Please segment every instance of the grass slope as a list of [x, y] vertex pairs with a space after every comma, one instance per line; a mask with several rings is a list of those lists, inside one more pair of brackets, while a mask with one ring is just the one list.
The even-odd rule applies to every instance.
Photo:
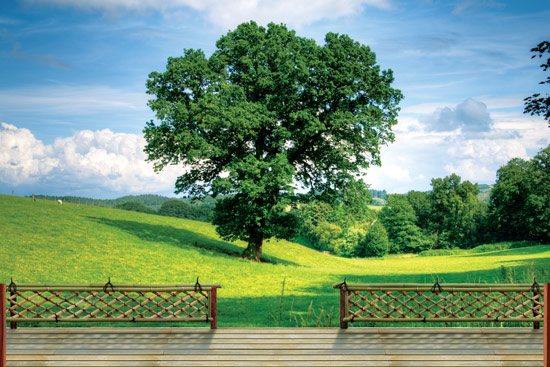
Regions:
[[[197, 276], [202, 283], [219, 283], [224, 286], [219, 292], [220, 326], [294, 326], [306, 323], [305, 316], [310, 305], [316, 310], [335, 315], [338, 304], [338, 292], [331, 287], [345, 277], [351, 282], [433, 282], [437, 275], [442, 282], [497, 282], [501, 280], [501, 266], [511, 267], [521, 277], [530, 277], [538, 273], [538, 281], [550, 282], [550, 274], [543, 269], [550, 269], [550, 247], [545, 245], [481, 253], [469, 253], [447, 256], [390, 256], [383, 259], [347, 259], [324, 254], [288, 241], [268, 241], [265, 247], [265, 255], [272, 263], [254, 263], [236, 257], [245, 243], [229, 243], [219, 239], [213, 226], [207, 223], [107, 208], [72, 204], [58, 205], [53, 201], [40, 200], [33, 203], [31, 199], [0, 195], [0, 282], [9, 282], [11, 276], [18, 283], [66, 283], [103, 284], [109, 275], [114, 284], [194, 283]], [[336, 320], [326, 317], [325, 323], [336, 324]], [[281, 297], [283, 279], [285, 298]]]

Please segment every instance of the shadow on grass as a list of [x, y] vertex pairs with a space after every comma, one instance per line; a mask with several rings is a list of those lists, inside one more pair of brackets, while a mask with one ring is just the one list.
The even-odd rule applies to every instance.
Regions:
[[[159, 242], [182, 248], [195, 248], [207, 250], [213, 254], [234, 257], [241, 257], [243, 249], [240, 247], [224, 241], [213, 239], [199, 233], [166, 225], [150, 224], [135, 221], [121, 220], [87, 216], [87, 218], [97, 223], [114, 227], [123, 230], [143, 240], [153, 242]], [[264, 256], [262, 261], [274, 264], [278, 264], [298, 266], [298, 264], [272, 256]]]

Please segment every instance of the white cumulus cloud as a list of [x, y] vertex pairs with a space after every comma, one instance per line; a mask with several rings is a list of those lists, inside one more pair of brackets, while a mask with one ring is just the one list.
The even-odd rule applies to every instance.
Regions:
[[460, 175], [462, 179], [478, 183], [494, 183], [496, 179], [496, 171], [514, 157], [528, 159], [550, 144], [550, 137], [546, 123], [540, 118], [529, 117], [517, 112], [497, 111], [502, 104], [495, 106], [496, 112], [491, 112], [483, 102], [470, 98], [454, 107], [438, 107], [434, 105], [413, 106], [405, 109], [395, 130], [396, 138], [394, 143], [382, 149], [382, 166], [369, 169], [365, 180], [374, 188], [387, 190], [391, 192], [405, 192], [411, 190], [430, 190], [430, 178], [447, 176], [452, 173]]
[[211, 23], [226, 29], [230, 29], [243, 22], [251, 20], [264, 24], [268, 22], [280, 22], [295, 26], [306, 25], [324, 19], [333, 19], [354, 14], [360, 12], [363, 6], [370, 6], [382, 9], [391, 9], [390, 0], [341, 0], [337, 1], [325, 0], [298, 1], [292, 0], [138, 0], [26, 0], [28, 4], [38, 5], [49, 4], [47, 5], [66, 6], [103, 11], [110, 13], [118, 13], [132, 11], [157, 11], [168, 14], [180, 9], [189, 8], [204, 13]]
[[64, 191], [68, 195], [83, 191], [113, 193], [135, 193], [172, 192], [176, 178], [183, 171], [182, 167], [169, 166], [160, 174], [155, 173], [151, 163], [146, 162], [146, 156], [143, 150], [146, 141], [139, 135], [113, 132], [107, 129], [96, 131], [85, 130], [77, 132], [70, 137], [58, 138], [49, 146], [37, 139], [28, 129], [18, 128], [13, 125], [2, 123], [0, 130], [0, 183], [12, 187], [21, 185], [35, 188], [43, 193]]
[[11, 183], [15, 185], [25, 183], [32, 183], [36, 182], [53, 170], [57, 163], [52, 157], [52, 148], [43, 144], [42, 142], [36, 139], [28, 129], [19, 129], [13, 125], [5, 123], [0, 123], [0, 182]]

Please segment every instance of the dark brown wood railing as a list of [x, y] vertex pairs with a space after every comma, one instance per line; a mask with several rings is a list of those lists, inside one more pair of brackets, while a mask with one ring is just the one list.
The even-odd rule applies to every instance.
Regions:
[[0, 284], [0, 367], [6, 367], [7, 344], [6, 315], [6, 290], [7, 288], [5, 284]]
[[104, 285], [16, 285], [12, 283], [2, 292], [6, 302], [3, 312], [5, 319], [14, 328], [20, 322], [208, 322], [213, 330], [217, 327], [217, 290], [220, 285], [131, 285], [123, 285], [113, 286], [110, 282]]
[[532, 322], [535, 328], [539, 328], [539, 323], [544, 321], [544, 288], [536, 284], [463, 284], [387, 284], [348, 284], [344, 282], [333, 286], [340, 289], [340, 328], [347, 328], [349, 322]]

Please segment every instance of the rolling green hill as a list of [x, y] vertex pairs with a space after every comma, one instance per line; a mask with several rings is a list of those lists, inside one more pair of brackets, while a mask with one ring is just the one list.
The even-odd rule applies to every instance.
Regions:
[[[219, 283], [224, 286], [219, 292], [219, 317], [221, 326], [298, 326], [304, 324], [309, 305], [315, 310], [336, 313], [338, 304], [338, 292], [331, 287], [345, 277], [351, 282], [433, 282], [437, 275], [441, 282], [501, 282], [502, 265], [512, 269], [519, 281], [525, 281], [536, 274], [538, 282], [550, 281], [550, 265], [550, 246], [544, 245], [479, 253], [469, 252], [447, 256], [389, 256], [383, 259], [345, 259], [322, 253], [288, 241], [269, 241], [265, 246], [266, 263], [253, 263], [238, 257], [244, 243], [229, 243], [219, 239], [213, 226], [207, 223], [107, 208], [66, 203], [61, 206], [50, 200], [38, 200], [0, 195], [0, 282], [9, 282], [11, 276], [18, 283], [64, 283], [103, 284], [109, 275], [114, 284], [194, 283], [197, 276], [202, 283]], [[281, 297], [283, 279], [285, 283], [284, 297]], [[329, 322], [335, 326], [337, 320], [333, 319]]]

